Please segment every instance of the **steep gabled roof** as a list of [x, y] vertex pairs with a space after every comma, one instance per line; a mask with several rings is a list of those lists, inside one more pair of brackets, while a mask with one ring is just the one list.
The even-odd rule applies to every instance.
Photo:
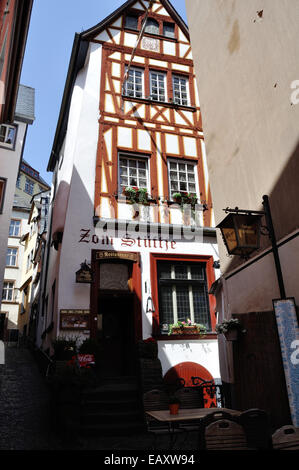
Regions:
[[[82, 38], [87, 40], [97, 35], [101, 32], [112, 22], [116, 21], [123, 13], [127, 8], [131, 8], [135, 4], [137, 3], [137, 0], [129, 0], [102, 21], [96, 25], [81, 33]], [[159, 0], [160, 2], [170, 15], [181, 28], [189, 40], [189, 32], [188, 27], [182, 18], [168, 0]]]
[[[53, 171], [66, 133], [72, 91], [78, 71], [84, 66], [89, 44], [89, 40], [96, 36], [106, 28], [111, 23], [115, 21], [123, 14], [125, 10], [132, 7], [139, 0], [127, 0], [122, 6], [117, 9], [98, 24], [81, 33], [76, 33], [74, 39], [73, 47], [70, 60], [60, 111], [57, 125], [53, 144], [47, 168], [47, 171]], [[189, 40], [189, 32], [188, 27], [184, 21], [172, 5], [169, 0], [159, 0], [161, 4], [182, 30]]]

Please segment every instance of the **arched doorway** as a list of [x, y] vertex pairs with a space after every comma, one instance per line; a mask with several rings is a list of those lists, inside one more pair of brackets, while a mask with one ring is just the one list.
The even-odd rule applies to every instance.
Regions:
[[[214, 384], [214, 378], [206, 368], [199, 364], [194, 362], [182, 362], [170, 368], [167, 372], [164, 377], [164, 383], [168, 386], [183, 385], [186, 387], [193, 387], [197, 386], [192, 381], [191, 377], [198, 377], [204, 381], [208, 381]], [[217, 407], [216, 399], [212, 393], [212, 398], [206, 389], [203, 395], [205, 408]], [[202, 381], [198, 381], [199, 384]]]

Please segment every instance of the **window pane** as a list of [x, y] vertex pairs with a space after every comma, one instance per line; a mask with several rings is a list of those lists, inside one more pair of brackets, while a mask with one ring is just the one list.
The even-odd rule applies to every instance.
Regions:
[[186, 319], [190, 317], [190, 311], [189, 294], [189, 290], [188, 286], [180, 286], [176, 285], [176, 295], [177, 309], [177, 313], [178, 321], [183, 321], [188, 320]]
[[164, 286], [161, 290], [161, 307], [162, 307], [160, 315], [160, 323], [164, 323], [169, 324], [173, 323], [173, 307], [172, 292], [172, 288], [169, 286]]
[[135, 29], [137, 30], [138, 28], [138, 18], [132, 15], [127, 15], [126, 18], [125, 22], [125, 26], [126, 28]]
[[186, 266], [181, 265], [177, 265], [176, 267], [175, 265], [175, 278], [178, 279], [187, 279], [187, 266], [185, 265]]
[[145, 32], [152, 34], [159, 34], [159, 23], [155, 20], [151, 18], [148, 18], [146, 24], [145, 28]]
[[192, 287], [193, 298], [194, 310], [194, 317], [196, 323], [200, 323], [204, 325], [210, 330], [210, 319], [209, 304], [207, 291], [206, 284], [201, 285]]
[[167, 37], [173, 38], [175, 37], [175, 33], [173, 32], [175, 31], [174, 24], [172, 23], [164, 23], [163, 26], [163, 35]]

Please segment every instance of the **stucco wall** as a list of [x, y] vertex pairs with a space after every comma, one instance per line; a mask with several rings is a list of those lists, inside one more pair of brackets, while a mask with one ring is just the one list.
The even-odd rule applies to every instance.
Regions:
[[[277, 237], [279, 239], [298, 228], [298, 198], [299, 150], [298, 146], [299, 138], [298, 124], [299, 112], [298, 98], [294, 101], [292, 83], [299, 78], [297, 63], [299, 52], [298, 29], [299, 3], [295, 0], [254, 0], [247, 2], [240, 0], [186, 0], [187, 13], [201, 105], [213, 201], [217, 224], [224, 218], [223, 208], [228, 206], [249, 209], [261, 209], [262, 196], [268, 193]], [[219, 238], [222, 269], [225, 270], [230, 264]]]

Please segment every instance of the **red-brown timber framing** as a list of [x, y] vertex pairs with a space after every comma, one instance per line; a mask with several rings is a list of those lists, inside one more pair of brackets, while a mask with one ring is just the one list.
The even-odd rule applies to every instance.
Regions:
[[[206, 270], [208, 290], [209, 290], [215, 280], [215, 275], [213, 265], [213, 256], [177, 254], [171, 254], [151, 253], [150, 256], [151, 281], [152, 291], [152, 296], [155, 308], [155, 312], [153, 312], [153, 336], [159, 339], [160, 333], [159, 306], [158, 287], [158, 282], [157, 261], [185, 261], [189, 263], [196, 262], [201, 262], [206, 264]], [[209, 294], [209, 301], [211, 324], [211, 330], [215, 331], [216, 319], [215, 313], [216, 305], [216, 298], [211, 294]], [[172, 340], [177, 339], [177, 335], [164, 335], [160, 337], [164, 340]], [[215, 334], [206, 334], [204, 339], [215, 338]], [[180, 335], [180, 339], [190, 339], [190, 336]], [[192, 339], [201, 339], [201, 336], [197, 335], [192, 335]]]
[[[197, 161], [197, 167], [200, 197], [200, 202], [207, 205], [209, 210], [204, 212], [204, 226], [211, 226], [211, 198], [209, 186], [206, 182], [201, 145], [203, 139], [200, 107], [196, 106], [195, 89], [195, 77], [193, 67], [193, 61], [187, 57], [190, 49], [189, 38], [185, 30], [186, 41], [179, 40], [178, 32], [179, 26], [171, 17], [159, 15], [162, 6], [155, 12], [150, 12], [149, 16], [159, 22], [159, 35], [154, 36], [161, 44], [160, 53], [142, 49], [140, 43], [130, 66], [142, 68], [144, 72], [144, 95], [149, 97], [149, 70], [156, 70], [166, 73], [167, 93], [169, 99], [173, 97], [171, 64], [178, 64], [189, 68], [189, 72], [182, 70], [176, 70], [172, 73], [188, 77], [190, 98], [190, 106], [178, 106], [169, 102], [165, 103], [154, 102], [149, 99], [130, 99], [135, 103], [134, 107], [125, 113], [122, 107], [128, 98], [122, 96], [122, 81], [119, 76], [112, 76], [112, 62], [120, 67], [122, 78], [125, 73], [125, 68], [129, 63], [128, 56], [132, 55], [132, 48], [124, 45], [125, 32], [136, 35], [136, 40], [138, 32], [124, 27], [125, 12], [122, 12], [122, 27], [108, 25], [112, 31], [120, 33], [120, 42], [118, 45], [109, 31], [108, 36], [112, 42], [107, 42], [95, 39], [96, 35], [91, 33], [87, 37], [88, 41], [102, 44], [102, 56], [101, 85], [99, 109], [100, 114], [95, 187], [95, 215], [101, 216], [99, 208], [103, 197], [108, 198], [116, 219], [118, 216], [116, 195], [118, 190], [118, 151], [125, 151], [142, 155], [149, 157], [150, 175], [150, 189], [152, 198], [158, 202], [157, 198], [162, 196], [164, 200], [170, 200], [170, 193], [168, 179], [167, 159], [171, 157], [178, 159]], [[132, 146], [126, 148], [118, 146], [117, 137], [117, 126], [132, 129]], [[137, 133], [139, 129], [147, 130], [151, 137], [151, 151], [140, 151], [137, 144]], [[163, 187], [163, 195], [159, 194], [157, 159], [157, 133], [160, 137], [162, 164], [162, 180], [159, 187]], [[177, 135], [179, 154], [173, 154], [166, 151], [166, 134]], [[190, 156], [184, 148], [184, 142], [183, 137], [192, 137], [196, 139], [197, 156]], [[164, 38], [163, 33], [163, 22], [175, 24], [175, 38]], [[163, 50], [163, 39], [174, 43], [176, 48], [176, 56], [165, 54]], [[138, 25], [139, 31], [145, 13], [128, 8], [128, 12], [138, 14]], [[104, 137], [105, 133], [112, 130], [111, 149], [107, 149]], [[106, 108], [105, 99], [109, 95], [114, 108], [114, 112]], [[189, 46], [183, 56], [179, 56], [179, 43]], [[140, 108], [144, 108], [144, 118], [134, 116]], [[150, 59], [160, 60], [161, 64], [150, 65]], [[107, 189], [103, 190], [102, 174], [105, 175]], [[155, 222], [160, 222], [160, 211], [156, 211]], [[192, 120], [184, 114], [184, 110], [193, 114]], [[175, 120], [175, 112], [181, 117], [179, 125]], [[138, 62], [138, 57], [144, 58], [144, 63]], [[111, 57], [115, 52], [119, 53], [119, 57]], [[150, 34], [144, 33], [144, 37], [154, 37]], [[171, 224], [171, 214], [167, 221]], [[118, 90], [114, 85], [118, 81]], [[167, 130], [162, 126], [168, 126]]]

